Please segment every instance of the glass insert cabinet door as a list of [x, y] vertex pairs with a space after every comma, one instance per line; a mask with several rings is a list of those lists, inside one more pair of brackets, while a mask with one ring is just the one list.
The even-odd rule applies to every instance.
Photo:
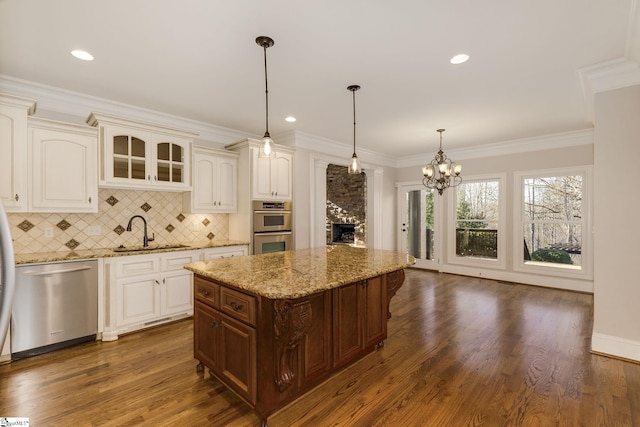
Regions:
[[145, 180], [147, 175], [146, 166], [146, 142], [139, 138], [129, 135], [117, 135], [113, 137], [113, 178], [120, 178], [138, 180]]
[[437, 208], [438, 198], [434, 195], [434, 191], [421, 185], [400, 186], [398, 193], [401, 208], [400, 219], [400, 250], [405, 251], [416, 258], [416, 267], [432, 269], [438, 269], [439, 260], [440, 238], [437, 226]]
[[183, 183], [185, 180], [184, 148], [178, 144], [167, 142], [162, 142], [157, 144], [157, 169], [156, 180], [163, 182], [168, 182]]

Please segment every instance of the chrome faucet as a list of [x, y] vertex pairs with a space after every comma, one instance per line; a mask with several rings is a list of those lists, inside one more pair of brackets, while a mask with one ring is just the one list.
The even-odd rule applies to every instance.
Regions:
[[153, 233], [153, 237], [149, 238], [147, 232], [147, 222], [145, 218], [143, 216], [139, 215], [135, 215], [130, 218], [130, 219], [126, 228], [127, 231], [132, 231], [132, 222], [134, 218], [139, 218], [143, 221], [144, 225], [143, 247], [147, 247], [148, 246], [150, 241], [154, 241], [155, 237], [155, 233]]

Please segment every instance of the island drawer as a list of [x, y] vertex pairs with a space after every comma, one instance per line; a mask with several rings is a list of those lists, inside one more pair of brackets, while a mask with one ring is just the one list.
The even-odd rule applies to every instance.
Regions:
[[194, 292], [195, 298], [214, 308], [219, 308], [219, 285], [217, 284], [201, 278], [195, 275], [194, 280]]
[[251, 325], [255, 325], [255, 318], [256, 304], [255, 297], [230, 289], [226, 287], [220, 287], [220, 310], [232, 317]]

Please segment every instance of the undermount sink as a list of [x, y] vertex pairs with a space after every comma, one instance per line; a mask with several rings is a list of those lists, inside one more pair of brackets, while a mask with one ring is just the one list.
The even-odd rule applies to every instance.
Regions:
[[130, 252], [153, 251], [157, 251], [175, 249], [184, 248], [188, 248], [188, 245], [178, 244], [172, 244], [170, 245], [158, 245], [143, 247], [145, 246], [138, 246], [128, 247], [120, 246], [112, 250], [115, 252]]

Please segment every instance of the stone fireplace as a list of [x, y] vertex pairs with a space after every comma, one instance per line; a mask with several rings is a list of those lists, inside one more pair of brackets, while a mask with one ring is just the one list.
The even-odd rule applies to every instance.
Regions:
[[367, 178], [364, 172], [357, 175], [349, 175], [345, 166], [329, 164], [326, 173], [327, 205], [326, 216], [326, 238], [327, 244], [347, 244], [366, 245], [366, 210]]
[[331, 243], [336, 244], [351, 244], [355, 243], [355, 224], [333, 223], [332, 226], [332, 230]]

